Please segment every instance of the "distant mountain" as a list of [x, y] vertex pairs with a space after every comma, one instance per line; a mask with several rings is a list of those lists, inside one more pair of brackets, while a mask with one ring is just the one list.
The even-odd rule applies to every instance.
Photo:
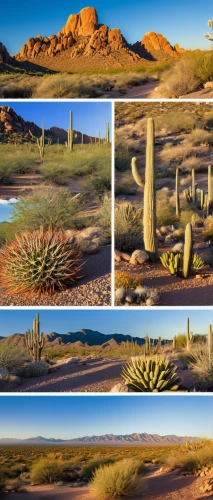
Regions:
[[176, 435], [169, 435], [161, 436], [157, 434], [137, 433], [132, 433], [134, 434], [120, 435], [109, 434], [98, 436], [86, 436], [81, 438], [62, 440], [63, 439], [47, 438], [40, 436], [24, 439], [24, 440], [12, 438], [4, 438], [0, 439], [0, 445], [10, 444], [33, 445], [60, 445], [89, 446], [94, 445], [99, 446], [103, 445], [107, 446], [125, 446], [130, 445], [151, 446], [174, 445], [183, 444], [186, 442], [192, 442], [198, 440], [199, 438], [185, 436], [181, 437]]

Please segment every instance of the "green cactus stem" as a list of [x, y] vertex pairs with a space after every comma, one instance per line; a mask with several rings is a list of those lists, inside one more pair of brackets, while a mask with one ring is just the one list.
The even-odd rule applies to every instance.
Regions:
[[194, 270], [199, 270], [203, 268], [206, 264], [205, 263], [202, 259], [201, 257], [196, 254], [193, 254], [192, 261], [192, 266]]
[[162, 265], [170, 271], [171, 275], [176, 276], [178, 275], [180, 266], [180, 253], [166, 252], [160, 256], [160, 258]]
[[106, 122], [106, 143], [110, 143], [110, 133], [109, 122]]
[[145, 339], [145, 355], [147, 355], [147, 357], [150, 353], [150, 339], [148, 334], [146, 334]]
[[144, 247], [152, 261], [156, 260], [158, 256], [157, 240], [156, 235], [156, 202], [155, 179], [155, 150], [154, 139], [155, 135], [154, 126], [154, 120], [149, 117], [147, 125], [147, 136], [146, 157], [145, 180], [143, 180], [138, 171], [137, 166], [137, 162], [136, 158], [132, 158], [132, 173], [135, 181], [140, 187], [144, 187], [144, 199], [143, 222], [143, 233]]
[[41, 360], [41, 356], [42, 350], [44, 346], [44, 335], [42, 332], [40, 335], [40, 326], [39, 315], [37, 312], [36, 317], [37, 318], [33, 320], [33, 326], [32, 331], [28, 330], [25, 334], [25, 340], [28, 352], [35, 362], [39, 362]]
[[72, 111], [70, 111], [70, 125], [68, 131], [68, 147], [71, 152], [73, 151], [73, 141], [74, 135], [72, 123]]
[[125, 381], [125, 383], [129, 388], [135, 392], [152, 392], [175, 391], [180, 389], [182, 381], [177, 373], [177, 366], [166, 359], [163, 358], [155, 359], [150, 358], [146, 359], [139, 357], [132, 360], [124, 366], [121, 374]]
[[196, 191], [195, 176], [195, 171], [196, 170], [192, 169], [192, 200], [193, 204], [196, 204]]
[[208, 330], [208, 351], [209, 365], [210, 370], [213, 364], [213, 335], [212, 326], [210, 323]]
[[183, 258], [183, 276], [186, 280], [189, 277], [191, 269], [192, 261], [192, 252], [193, 246], [192, 231], [192, 227], [191, 223], [186, 224], [185, 235], [184, 251]]
[[209, 165], [208, 168], [208, 193], [207, 210], [207, 215], [211, 214], [210, 213], [212, 200], [212, 182], [211, 169], [211, 165]]
[[205, 205], [205, 192], [206, 191], [202, 190], [200, 192], [200, 206], [201, 210], [203, 210]]
[[177, 340], [176, 335], [174, 335], [173, 340], [173, 346], [174, 350], [176, 350], [177, 344]]
[[187, 318], [186, 323], [186, 348], [189, 352], [190, 348], [190, 331], [189, 320], [190, 322], [189, 318]]
[[179, 188], [179, 169], [177, 166], [176, 171], [176, 187], [175, 191], [176, 205], [176, 215], [179, 219], [180, 215], [180, 205]]

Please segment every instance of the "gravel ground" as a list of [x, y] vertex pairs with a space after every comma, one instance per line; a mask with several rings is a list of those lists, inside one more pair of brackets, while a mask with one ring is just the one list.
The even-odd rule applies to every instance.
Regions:
[[4, 290], [0, 288], [0, 305], [3, 306], [106, 306], [111, 305], [111, 249], [109, 245], [105, 247], [102, 247], [100, 253], [88, 256], [83, 269], [84, 277], [77, 282], [79, 283], [72, 287], [61, 292], [57, 292], [53, 296], [31, 297], [26, 298], [23, 294], [15, 296], [10, 294], [6, 295]]

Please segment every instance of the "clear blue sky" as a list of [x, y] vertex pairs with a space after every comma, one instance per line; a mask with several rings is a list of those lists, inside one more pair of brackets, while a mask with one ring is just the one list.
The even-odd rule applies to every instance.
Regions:
[[[42, 120], [44, 120], [44, 125], [45, 129], [55, 126], [66, 130], [69, 126], [69, 121], [70, 111], [73, 111], [73, 129], [89, 135], [98, 136], [99, 131], [101, 132], [101, 136], [105, 138], [106, 130], [106, 123], [108, 120], [111, 124], [111, 103], [103, 102], [59, 102], [55, 101], [51, 102], [19, 102], [15, 101], [9, 103], [16, 113], [21, 116], [24, 120], [32, 122], [41, 127], [42, 125]], [[5, 105], [5, 102], [1, 101], [0, 105]]]
[[128, 397], [122, 396], [59, 396], [30, 396], [19, 397], [11, 396], [0, 396], [0, 437], [10, 437], [23, 438], [39, 436], [68, 439], [90, 435], [98, 435], [110, 433], [114, 434], [147, 433], [156, 433], [161, 435], [172, 434], [198, 437], [202, 436], [213, 437], [213, 398], [208, 396], [153, 396], [132, 396]]
[[[111, 28], [119, 27], [124, 35], [131, 44], [140, 39], [148, 31], [155, 31], [162, 34], [168, 38], [171, 44], [178, 43], [185, 48], [195, 48], [208, 49], [210, 45], [203, 37], [208, 30], [207, 23], [209, 18], [213, 17], [212, 12], [213, 8], [212, 0], [180, 0], [176, 2], [168, 2], [168, 0], [135, 0], [134, 4], [126, 0], [117, 3], [112, 0], [105, 2], [95, 0], [89, 5], [95, 7], [98, 13], [100, 23], [106, 24]], [[36, 8], [32, 8], [32, 3], [27, 0], [20, 1], [11, 0], [7, 2], [2, 2], [1, 9], [1, 31], [0, 40], [4, 43], [11, 54], [17, 53], [29, 37], [39, 34], [46, 36], [57, 33], [64, 25], [70, 13], [77, 13], [89, 4], [84, 0], [77, 0], [73, 2], [65, 0], [59, 4], [57, 0], [37, 0]]]
[[[64, 334], [70, 331], [76, 332], [80, 329], [89, 329], [96, 330], [105, 334], [120, 333], [135, 336], [144, 337], [148, 332], [151, 337], [156, 338], [161, 335], [164, 338], [171, 338], [178, 333], [184, 333], [186, 328], [186, 319], [188, 315], [190, 319], [190, 330], [194, 333], [207, 333], [208, 325], [213, 323], [213, 312], [209, 310], [192, 310], [188, 311], [176, 310], [121, 310], [41, 310], [40, 315], [41, 329], [46, 333], [53, 331]], [[24, 333], [27, 329], [31, 327], [32, 321], [35, 316], [36, 310], [0, 310], [0, 336], [7, 336], [16, 333]]]

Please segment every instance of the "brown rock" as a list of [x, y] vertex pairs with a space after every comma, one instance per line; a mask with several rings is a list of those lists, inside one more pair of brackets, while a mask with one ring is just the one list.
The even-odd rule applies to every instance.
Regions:
[[75, 33], [76, 31], [76, 30], [79, 18], [79, 14], [71, 14], [68, 19], [66, 25], [62, 29], [62, 33], [66, 34], [67, 35], [70, 33], [68, 32]]
[[176, 50], [172, 47], [168, 41], [163, 35], [155, 33], [156, 32], [149, 32], [144, 35], [144, 36], [141, 42], [142, 48], [143, 46], [146, 50], [146, 51], [153, 55], [156, 55], [156, 52], [163, 53], [167, 54], [174, 58], [178, 58], [178, 55]]
[[20, 57], [24, 57], [23, 58], [27, 55], [28, 49], [28, 48], [27, 44], [26, 44], [22, 46], [20, 53]]
[[12, 62], [12, 58], [11, 57], [7, 51], [6, 47], [0, 42], [0, 62], [10, 63]]
[[12, 130], [13, 130], [13, 128], [12, 124], [6, 121], [4, 124], [5, 129], [9, 131]]
[[125, 43], [122, 35], [121, 34], [120, 29], [116, 29], [118, 28], [110, 30], [109, 29], [108, 36], [108, 41], [111, 46], [113, 50], [118, 50], [125, 46]]
[[91, 36], [95, 31], [98, 27], [98, 21], [97, 14], [95, 9], [91, 7], [87, 7], [82, 9], [79, 14], [71, 14], [68, 19], [65, 25], [62, 29], [63, 34], [67, 35], [71, 32], [75, 37], [84, 36]]
[[33, 51], [32, 50], [36, 42], [34, 38], [29, 38], [27, 42], [27, 46], [29, 51]]

